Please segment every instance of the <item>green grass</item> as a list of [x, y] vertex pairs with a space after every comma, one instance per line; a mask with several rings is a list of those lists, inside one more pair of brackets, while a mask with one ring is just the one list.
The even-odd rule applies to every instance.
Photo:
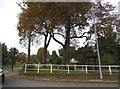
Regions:
[[[26, 73], [24, 73], [24, 70], [19, 71], [20, 74], [31, 74], [29, 75], [35, 74], [51, 74], [50, 71], [51, 70], [40, 70], [39, 73], [37, 73], [37, 70], [27, 70]], [[92, 74], [99, 74], [99, 72], [94, 71], [90, 71], [87, 73], [84, 71], [78, 71], [70, 70], [69, 74], [85, 74], [83, 75]], [[68, 73], [67, 69], [66, 71], [58, 70], [54, 70], [53, 69], [52, 74], [60, 74], [61, 75], [68, 74]], [[120, 74], [120, 71], [119, 73], [117, 72], [113, 72], [111, 75], [118, 75]], [[109, 73], [110, 72], [101, 72], [105, 75], [110, 75]]]
[[[50, 71], [51, 70], [40, 70], [39, 73], [37, 73], [37, 70], [33, 70], [31, 71], [29, 70], [25, 73], [24, 72], [22, 69], [21, 71], [19, 71], [21, 74], [32, 74], [30, 75], [34, 74], [51, 74]], [[60, 75], [68, 74], [68, 72], [66, 71], [57, 70], [56, 72], [55, 70], [51, 73], [54, 74], [62, 74]], [[70, 74], [85, 74], [85, 72], [77, 71], [70, 71]]]
[[[23, 67], [25, 65], [23, 64], [15, 64], [14, 66], [13, 64], [13, 69], [14, 68]], [[11, 64], [7, 64], [9, 65], [4, 65], [3, 68], [11, 68], [12, 66]]]
[[[47, 69], [45, 70], [39, 70], [39, 73], [37, 73], [37, 69], [37, 67], [30, 68], [32, 69], [36, 69], [36, 70], [28, 70], [26, 71], [28, 72], [24, 73], [24, 70], [21, 70], [20, 73], [23, 74], [31, 74], [31, 75], [34, 74], [51, 74], [50, 71], [50, 66], [43, 66], [41, 67], [40, 65], [40, 69]], [[84, 68], [84, 71], [80, 70], [76, 70], [75, 72], [74, 67], [70, 67], [69, 75], [70, 74], [85, 74], [83, 75], [92, 74], [99, 74], [99, 71], [88, 71], [88, 72], [87, 74]], [[53, 69], [52, 74], [68, 74], [67, 68], [63, 67], [52, 67]], [[107, 72], [102, 71], [103, 74], [106, 75], [110, 75], [109, 71], [107, 70], [106, 69]], [[111, 76], [112, 75], [119, 75], [120, 73], [120, 72], [112, 72]], [[61, 70], [56, 70], [59, 69]], [[72, 69], [74, 70], [71, 70]], [[64, 71], [63, 72], [63, 70], [64, 70]]]

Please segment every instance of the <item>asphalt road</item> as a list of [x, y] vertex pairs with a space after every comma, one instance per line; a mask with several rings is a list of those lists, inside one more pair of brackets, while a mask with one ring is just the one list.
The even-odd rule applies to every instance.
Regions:
[[[3, 72], [4, 70], [4, 72], [8, 72], [12, 70], [11, 68], [4, 68]], [[13, 68], [14, 72], [16, 70], [19, 70], [23, 68], [21, 67], [17, 68]]]
[[52, 82], [40, 81], [26, 80], [22, 79], [18, 79], [6, 78], [6, 80], [4, 84], [3, 83], [3, 87], [118, 87], [118, 84], [111, 84], [105, 83], [107, 84], [103, 83], [86, 83], [72, 82]]

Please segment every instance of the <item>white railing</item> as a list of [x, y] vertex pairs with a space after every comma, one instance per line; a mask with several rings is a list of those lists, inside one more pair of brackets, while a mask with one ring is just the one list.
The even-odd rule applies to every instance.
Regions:
[[[71, 68], [69, 67], [72, 67], [72, 70], [77, 71], [85, 71], [85, 73], [88, 73], [88, 71], [99, 71], [99, 65], [64, 65], [50, 64], [25, 64], [25, 68], [24, 73], [28, 72], [26, 71], [29, 70], [36, 70], [38, 74], [40, 71], [41, 70], [49, 70], [52, 75], [53, 71], [54, 70], [67, 71], [68, 75], [70, 72]], [[109, 72], [111, 75], [112, 73], [113, 72], [120, 72], [119, 70], [120, 68], [120, 66], [116, 65], [101, 65], [103, 73], [104, 72]], [[28, 68], [28, 66], [33, 66], [36, 68]], [[43, 66], [46, 66], [48, 68], [43, 68]], [[60, 67], [64, 67], [64, 69], [60, 69]], [[113, 68], [117, 68], [117, 70], [115, 69]], [[57, 68], [54, 68], [55, 67]]]

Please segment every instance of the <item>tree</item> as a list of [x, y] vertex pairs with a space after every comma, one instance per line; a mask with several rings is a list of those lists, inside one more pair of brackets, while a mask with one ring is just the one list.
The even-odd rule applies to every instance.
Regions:
[[[87, 57], [88, 54], [96, 55], [94, 51], [94, 48], [92, 46], [86, 45], [83, 47], [81, 47], [77, 49], [74, 47], [70, 47], [69, 51], [70, 49], [69, 53], [70, 57], [69, 55], [70, 59], [71, 59], [75, 58], [73, 59], [79, 63], [76, 64], [92, 64], [90, 63], [89, 62], [89, 61]], [[62, 59], [63, 56], [63, 48], [59, 50], [59, 54]]]
[[54, 52], [53, 50], [52, 55], [50, 55], [50, 63], [53, 64], [61, 64], [61, 59], [57, 54], [55, 50]]
[[115, 61], [117, 62], [115, 63], [119, 65], [120, 63], [120, 43], [118, 46], [116, 57], [117, 57]]
[[[52, 35], [54, 40], [60, 44], [63, 48], [64, 54], [63, 52], [63, 57], [62, 64], [68, 64], [69, 62], [69, 51], [70, 45], [73, 41], [75, 42], [77, 37], [78, 38], [82, 38], [84, 37], [89, 38], [85, 35], [90, 32], [84, 32], [86, 31], [85, 26], [88, 26], [87, 19], [85, 16], [85, 15], [88, 11], [91, 6], [91, 3], [86, 3], [82, 2], [78, 3], [79, 2], [75, 3], [70, 3], [66, 2], [68, 3], [58, 3], [55, 5], [54, 6], [55, 11], [54, 9], [55, 16], [53, 17], [57, 19], [56, 30], [58, 31], [54, 31], [52, 34], [54, 35]], [[63, 40], [61, 41], [55, 37], [55, 35], [60, 36]], [[52, 10], [51, 12], [53, 13]], [[75, 44], [77, 43], [73, 43]]]
[[37, 54], [33, 54], [31, 57], [31, 58], [34, 64], [35, 63], [39, 63], [39, 61], [37, 57]]
[[39, 48], [37, 53], [37, 57], [38, 63], [44, 63], [43, 60], [44, 62], [43, 56], [44, 52], [44, 48]]
[[[80, 38], [84, 37], [85, 33], [82, 34], [81, 30], [82, 27], [82, 31], [84, 29], [83, 27], [87, 25], [85, 15], [89, 9], [91, 5], [90, 3], [59, 3], [55, 2], [49, 3], [32, 3], [26, 2], [25, 4], [24, 2], [23, 8], [25, 9], [24, 12], [26, 12], [31, 18], [35, 18], [30, 21], [31, 25], [34, 20], [34, 23], [35, 21], [34, 26], [36, 30], [33, 30], [36, 32], [44, 35], [45, 36], [44, 45], [46, 51], [49, 44], [51, 37], [51, 32], [52, 30], [52, 35], [53, 39], [62, 45], [65, 50], [63, 64], [67, 63], [65, 62], [64, 61], [69, 59], [67, 55], [68, 55], [68, 51], [70, 43], [70, 38], [72, 43], [72, 39], [79, 38]], [[65, 42], [61, 42], [57, 39], [56, 39], [55, 35], [59, 35], [64, 38]], [[75, 27], [79, 27], [80, 28], [79, 32], [80, 32], [79, 36], [78, 34], [76, 34], [78, 30], [76, 32]], [[59, 30], [60, 33], [56, 33], [55, 29]], [[72, 34], [73, 34], [71, 38], [70, 35]], [[64, 30], [61, 28], [65, 28]], [[46, 60], [46, 56], [44, 56], [45, 58]], [[48, 34], [49, 32], [49, 36]]]
[[[45, 63], [44, 60], [45, 62], [44, 57], [44, 52], [45, 54], [44, 50], [45, 52], [44, 47], [42, 47], [38, 49], [37, 56], [38, 63]], [[49, 55], [49, 51], [47, 51], [47, 55]]]
[[91, 54], [94, 55], [95, 53], [93, 47], [88, 45], [85, 45], [85, 46], [77, 49], [75, 58], [78, 62], [80, 64], [91, 64], [89, 60], [91, 58], [87, 58], [87, 55]]
[[[115, 55], [116, 59], [115, 57], [116, 64], [120, 64], [120, 19], [118, 19], [117, 19], [116, 24], [117, 37], [117, 43], [118, 43], [117, 47], [116, 56]], [[120, 13], [118, 16], [118, 18], [120, 17]]]
[[[18, 4], [20, 5], [22, 9], [22, 13], [19, 15], [24, 19], [21, 19], [21, 24], [23, 24], [23, 26], [28, 23], [28, 25], [30, 25], [33, 27], [28, 28], [29, 26], [22, 27], [24, 28], [27, 27], [30, 31], [30, 28], [32, 32], [35, 32], [35, 34], [40, 34], [38, 35], [44, 36], [44, 53], [45, 51], [44, 56], [44, 63], [46, 63], [47, 55], [47, 49], [51, 39], [51, 28], [49, 24], [50, 24], [48, 18], [47, 20], [48, 16], [47, 18], [47, 13], [44, 13], [49, 10], [45, 10], [45, 4], [43, 3], [30, 3], [26, 2], [26, 3], [23, 2], [22, 4]], [[28, 49], [30, 50], [30, 38], [32, 37], [29, 37], [29, 44], [28, 48], [29, 47]], [[24, 23], [25, 21], [26, 19], [26, 23]], [[35, 40], [34, 37], [33, 40]], [[29, 52], [31, 51], [27, 51]], [[27, 53], [29, 54], [31, 53]]]
[[0, 44], [2, 45], [2, 64], [5, 65], [9, 63], [8, 53], [7, 49], [7, 45], [4, 43]]
[[16, 64], [16, 56], [19, 51], [14, 47], [15, 48], [10, 48], [9, 51], [9, 55], [11, 60], [12, 68], [12, 72], [13, 70], [13, 65]]
[[[69, 57], [70, 59], [75, 58], [76, 52], [75, 47], [70, 47], [69, 50]], [[59, 48], [59, 54], [61, 58], [63, 58], [64, 50], [62, 47], [60, 50]]]
[[0, 41], [0, 66], [2, 69], [1, 65], [2, 67], [2, 45]]
[[119, 18], [116, 22], [116, 26], [117, 36], [117, 41], [119, 45], [120, 43], [120, 22]]
[[[93, 18], [96, 18], [96, 23], [95, 23], [97, 31], [98, 40], [99, 44], [100, 54], [102, 57], [101, 56], [102, 60], [102, 64], [108, 63], [110, 64], [114, 63], [114, 58], [117, 51], [116, 50], [117, 44], [116, 40], [117, 36], [115, 29], [117, 25], [116, 20], [117, 22], [117, 15], [114, 10], [115, 10], [115, 7], [112, 5], [108, 3], [103, 3], [103, 4], [101, 2], [95, 3], [94, 4], [94, 8], [93, 6], [91, 14], [87, 14], [90, 15], [90, 19], [88, 20], [92, 21]], [[94, 36], [95, 35], [94, 32], [95, 28], [94, 30], [94, 25], [92, 25], [91, 30], [91, 34], [92, 32]], [[91, 41], [94, 41], [90, 43], [90, 45], [94, 45], [92, 44], [94, 43], [96, 47], [96, 43], [95, 40], [97, 39], [92, 38], [95, 39]], [[94, 14], [96, 16], [93, 16], [93, 12]], [[109, 57], [109, 61], [108, 59]], [[95, 49], [96, 51], [96, 48]]]
[[17, 58], [16, 61], [20, 63], [25, 63], [27, 60], [27, 55], [23, 52], [21, 52], [17, 54]]
[[34, 31], [35, 27], [35, 22], [37, 21], [34, 17], [33, 19], [33, 14], [29, 13], [29, 7], [27, 10], [24, 2], [20, 4], [18, 4], [21, 8], [22, 12], [18, 14], [20, 15], [18, 17], [19, 21], [17, 25], [17, 29], [19, 32], [19, 34], [18, 34], [20, 38], [20, 44], [22, 44], [25, 48], [27, 45], [28, 49], [28, 59], [30, 59], [31, 44], [31, 43], [35, 43], [33, 42], [38, 43], [37, 36], [38, 38], [38, 33], [37, 35]]

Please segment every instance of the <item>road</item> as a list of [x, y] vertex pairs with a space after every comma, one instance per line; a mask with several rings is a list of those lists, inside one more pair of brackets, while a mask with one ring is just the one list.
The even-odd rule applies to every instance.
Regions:
[[[3, 83], [3, 87], [118, 87], [118, 84], [113, 84], [111, 83], [112, 84], [106, 83], [87, 83], [73, 82], [54, 82], [40, 81], [27, 80], [23, 79], [13, 79], [9, 76], [6, 76], [6, 79], [4, 85]], [[11, 70], [9, 69], [4, 70], [7, 72]], [[20, 68], [16, 69], [16, 70], [20, 70], [18, 69]]]
[[[4, 72], [8, 72], [12, 70], [11, 68], [4, 68]], [[19, 70], [23, 68], [21, 67], [17, 68], [13, 68], [14, 72], [16, 70]]]
[[103, 83], [86, 83], [72, 82], [53, 82], [39, 81], [28, 80], [22, 79], [18, 79], [6, 78], [6, 80], [4, 84], [3, 83], [3, 87], [118, 87], [118, 84], [111, 84], [105, 83], [107, 84]]

